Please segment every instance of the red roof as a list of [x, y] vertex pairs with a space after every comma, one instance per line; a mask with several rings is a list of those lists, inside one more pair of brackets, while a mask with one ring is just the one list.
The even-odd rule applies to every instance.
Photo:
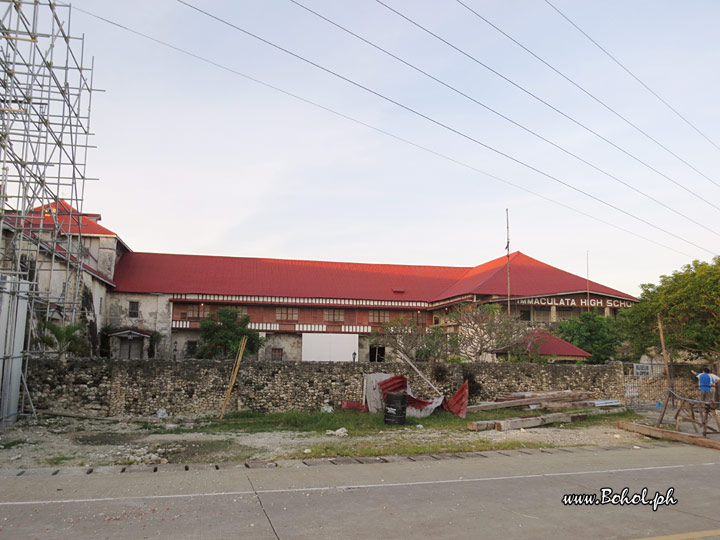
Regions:
[[542, 329], [537, 329], [531, 333], [528, 345], [528, 352], [531, 352], [531, 348], [537, 347], [537, 353], [543, 356], [564, 356], [587, 357], [593, 356], [591, 354], [576, 346]]
[[[540, 296], [576, 292], [585, 292], [589, 286], [590, 292], [634, 300], [632, 296], [594, 282], [587, 283], [587, 279], [556, 268], [519, 252], [510, 255], [510, 280], [512, 297]], [[502, 257], [468, 270], [465, 275], [442, 294], [445, 299], [468, 293], [507, 297], [507, 257]]]
[[160, 254], [134, 252], [125, 254], [119, 259], [114, 276], [118, 291], [147, 293], [158, 292], [182, 294], [193, 293], [232, 295], [243, 295], [411, 301], [426, 301], [434, 298], [463, 275], [467, 269], [459, 268], [371, 264], [227, 257]]
[[[505, 296], [507, 292], [506, 258], [502, 257], [473, 268], [370, 264], [271, 259], [143, 253], [125, 253], [118, 262], [114, 276], [118, 292], [234, 295], [350, 299], [389, 301], [438, 301], [468, 294]], [[586, 291], [586, 280], [516, 252], [511, 255], [511, 293], [513, 297], [536, 296]], [[590, 281], [590, 292], [630, 299], [634, 297]]]
[[[81, 213], [66, 202], [61, 200], [57, 203], [51, 203], [43, 206], [37, 207], [30, 211], [24, 221], [23, 228], [40, 229], [54, 229], [56, 223], [63, 232], [71, 234], [95, 235], [100, 236], [118, 236], [113, 232], [95, 222], [100, 218], [100, 214], [85, 214]], [[16, 222], [15, 226], [20, 226], [20, 222]]]

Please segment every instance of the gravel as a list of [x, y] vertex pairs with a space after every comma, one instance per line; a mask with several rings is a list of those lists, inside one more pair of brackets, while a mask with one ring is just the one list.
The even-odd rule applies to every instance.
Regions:
[[[0, 433], [0, 468], [36, 468], [40, 467], [183, 463], [259, 460], [270, 460], [322, 444], [339, 444], [338, 433], [332, 432], [326, 435], [291, 432], [239, 433], [201, 433], [161, 434], [151, 433], [139, 423], [125, 420], [115, 421], [52, 417], [42, 417], [37, 421], [23, 419]], [[450, 440], [461, 442], [483, 440], [499, 442], [515, 441], [562, 446], [598, 446], [633, 445], [647, 438], [637, 434], [620, 430], [611, 425], [593, 425], [581, 428], [548, 427], [509, 431], [463, 432], [422, 428], [410, 424], [406, 428], [378, 432], [370, 436], [354, 437], [351, 431], [343, 441], [352, 441], [354, 445], [423, 444], [441, 443]], [[157, 425], [162, 428], [171, 429], [178, 426], [195, 426], [202, 425], [177, 422]]]

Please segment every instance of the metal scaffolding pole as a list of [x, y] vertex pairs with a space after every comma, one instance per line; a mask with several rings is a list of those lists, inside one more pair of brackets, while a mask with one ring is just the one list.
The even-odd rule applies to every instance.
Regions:
[[[86, 66], [84, 38], [71, 35], [71, 7], [48, 1], [0, 0], [0, 231], [0, 335], [0, 358], [2, 362], [0, 385], [0, 427], [12, 422], [22, 412], [26, 400], [34, 411], [24, 378], [28, 362], [38, 355], [37, 336], [39, 321], [50, 320], [62, 325], [75, 322], [82, 308], [84, 250], [81, 226], [86, 176], [86, 159], [89, 146], [92, 85], [92, 61]], [[22, 382], [22, 400], [18, 413], [16, 380]]]

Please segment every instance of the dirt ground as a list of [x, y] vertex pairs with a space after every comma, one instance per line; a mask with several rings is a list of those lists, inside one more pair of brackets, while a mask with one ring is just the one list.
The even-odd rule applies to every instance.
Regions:
[[[147, 424], [134, 421], [108, 420], [92, 420], [61, 417], [40, 417], [37, 421], [23, 419], [0, 433], [0, 468], [17, 469], [48, 467], [122, 465], [140, 464], [242, 462], [249, 460], [273, 460], [304, 451], [310, 457], [315, 457], [303, 450], [312, 446], [339, 442], [336, 436], [292, 432], [246, 433], [205, 433], [157, 434], [147, 429]], [[519, 441], [523, 443], [539, 443], [561, 446], [595, 445], [604, 446], [632, 444], [647, 439], [639, 435], [620, 430], [610, 425], [593, 425], [581, 428], [564, 428], [548, 427], [506, 432], [489, 431], [481, 432], [464, 432], [427, 429], [411, 423], [405, 428], [379, 432], [371, 436], [355, 437], [350, 433], [343, 441], [358, 445], [419, 444], [428, 444], [450, 440], [461, 442], [480, 440], [499, 441]], [[158, 428], [173, 427], [159, 422]], [[199, 427], [189, 422], [182, 427]]]

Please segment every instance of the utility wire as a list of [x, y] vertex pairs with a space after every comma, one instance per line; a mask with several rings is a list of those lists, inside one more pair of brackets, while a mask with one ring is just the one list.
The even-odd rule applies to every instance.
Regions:
[[615, 63], [635, 80], [670, 110], [714, 147], [720, 151], [720, 146], [711, 139], [664, 99], [654, 91], [628, 68], [584, 31], [558, 8], [548, 0], [544, 1], [571, 25], [582, 34], [598, 48], [604, 53]]
[[476, 16], [538, 60], [606, 109], [630, 126], [697, 173], [718, 187], [720, 187], [720, 183], [711, 178], [664, 145], [641, 128], [594, 95], [579, 84], [570, 78], [508, 34], [461, 0], [455, 0], [461, 5]]
[[510, 186], [580, 215], [679, 254], [691, 258], [692, 256], [674, 248], [602, 219], [527, 188], [463, 162], [380, 128], [278, 87], [224, 65], [148, 35], [116, 22], [83, 9], [73, 6], [73, 9], [111, 25], [195, 59], [208, 64], [289, 97], [327, 112], [362, 126], [460, 166]]
[[387, 55], [408, 67], [418, 72], [454, 92], [462, 96], [490, 112], [538, 138], [587, 165], [599, 172], [683, 218], [718, 236], [719, 233], [637, 188], [625, 181], [574, 153], [566, 148], [552, 141], [535, 131], [518, 122], [449, 84], [376, 44], [323, 15], [295, 0], [287, 0], [303, 9]]
[[625, 215], [695, 247], [714, 255], [713, 251], [700, 246], [653, 223], [637, 216], [576, 187], [519, 159], [489, 145], [463, 132], [380, 93], [336, 72], [238, 26], [224, 19], [182, 0], [176, 1], [212, 19], [266, 44], [369, 93], [374, 95], [436, 125], [460, 136], [539, 174], [565, 186]]
[[624, 149], [594, 130], [560, 110], [551, 104], [525, 88], [465, 51], [387, 4], [381, 0], [375, 0], [376, 2], [418, 28], [439, 40], [476, 63], [504, 80], [524, 93], [543, 104], [580, 127], [604, 141], [634, 160], [663, 177], [700, 200], [720, 211], [720, 207], [714, 204], [676, 180], [663, 173], [643, 160], [637, 157]]

